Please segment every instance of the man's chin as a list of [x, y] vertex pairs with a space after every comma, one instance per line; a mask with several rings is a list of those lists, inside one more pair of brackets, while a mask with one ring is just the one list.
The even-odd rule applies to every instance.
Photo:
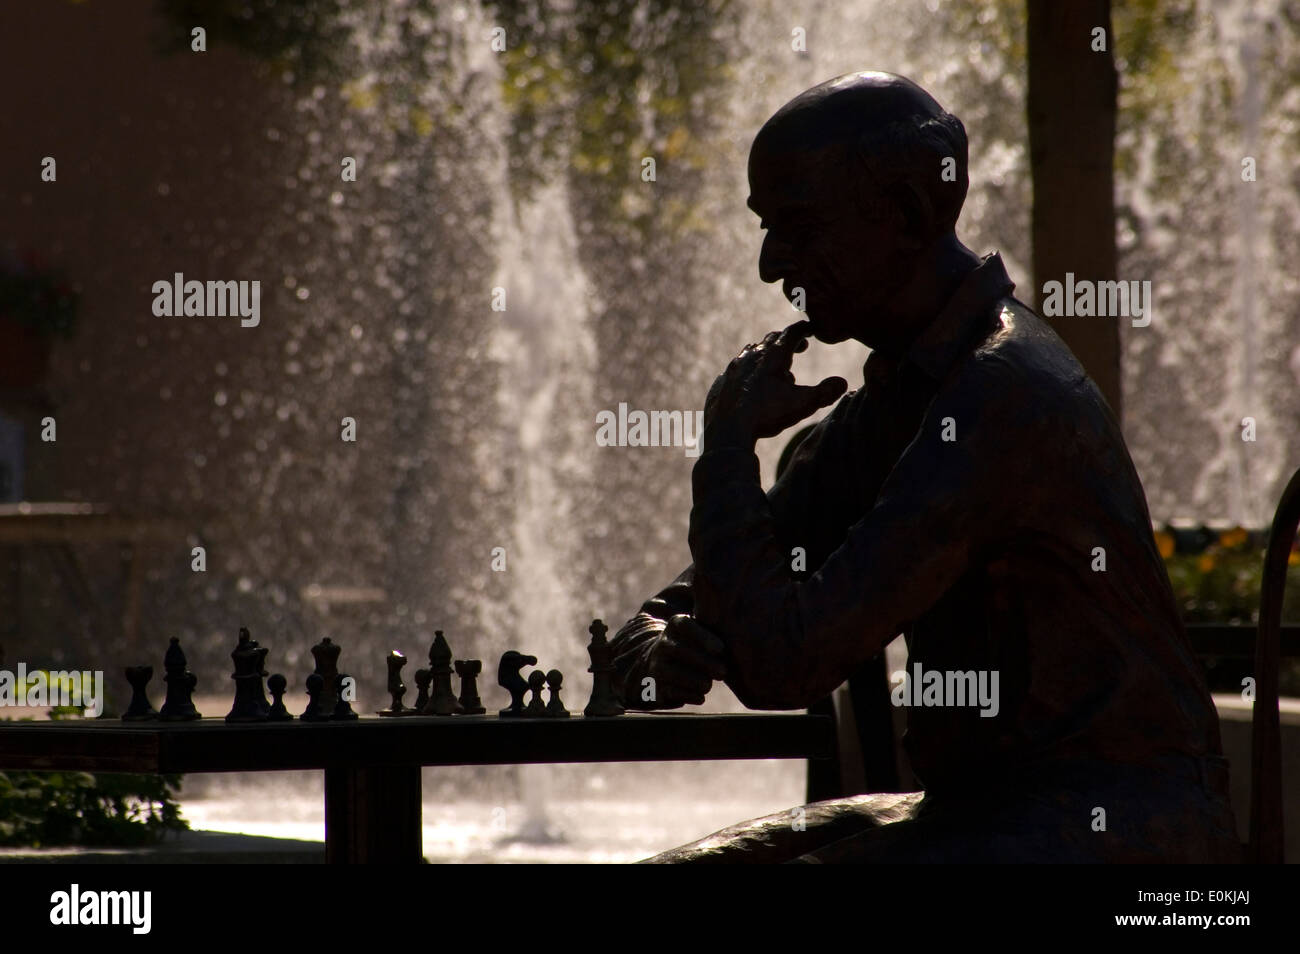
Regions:
[[838, 344], [848, 339], [849, 335], [836, 328], [829, 328], [815, 319], [810, 318], [810, 332], [812, 337], [825, 344]]

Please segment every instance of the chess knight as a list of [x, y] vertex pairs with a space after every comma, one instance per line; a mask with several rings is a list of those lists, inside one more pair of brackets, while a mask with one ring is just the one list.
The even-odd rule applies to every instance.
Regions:
[[[689, 541], [694, 563], [620, 629], [610, 644], [625, 706], [660, 709], [702, 703], [714, 680], [722, 680], [752, 709], [798, 709], [822, 700], [902, 632], [912, 665], [931, 672], [999, 672], [999, 707], [993, 718], [972, 706], [909, 706], [904, 745], [925, 793], [866, 795], [807, 806], [797, 827], [788, 812], [740, 824], [654, 861], [954, 862], [1239, 861], [1216, 712], [1186, 636], [1151, 528], [1146, 499], [1114, 414], [1073, 354], [1043, 319], [1020, 301], [997, 253], [977, 257], [954, 231], [967, 189], [967, 138], [962, 124], [913, 82], [887, 73], [858, 73], [825, 82], [784, 105], [760, 130], [749, 154], [750, 205], [766, 231], [758, 265], [760, 277], [806, 305], [807, 318], [742, 349], [706, 396], [703, 451], [694, 467]], [[798, 386], [790, 367], [810, 336], [830, 345], [853, 338], [871, 348], [862, 389], [848, 393], [843, 378]], [[761, 488], [754, 444], [831, 405], [769, 492]], [[652, 676], [658, 691], [648, 704], [635, 689]], [[791, 570], [795, 547], [807, 553], [807, 571]], [[1104, 572], [1092, 565], [1098, 546], [1107, 554]]]

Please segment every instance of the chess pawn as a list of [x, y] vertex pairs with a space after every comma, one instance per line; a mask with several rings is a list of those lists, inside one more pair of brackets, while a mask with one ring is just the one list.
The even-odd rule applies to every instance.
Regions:
[[341, 648], [328, 637], [324, 637], [321, 642], [310, 649], [316, 663], [315, 672], [322, 676], [318, 708], [323, 718], [329, 718], [338, 705], [338, 664]]
[[146, 688], [153, 675], [153, 670], [151, 666], [134, 666], [125, 668], [126, 679], [132, 688], [132, 696], [128, 709], [122, 717], [123, 721], [142, 721], [155, 720], [159, 717], [148, 698]]
[[283, 701], [283, 696], [287, 688], [287, 680], [283, 675], [278, 673], [270, 676], [267, 682], [268, 688], [272, 695], [273, 699], [268, 710], [267, 721], [288, 721], [294, 718], [288, 711]]
[[427, 705], [421, 710], [423, 714], [430, 715], [446, 716], [455, 714], [460, 708], [451, 685], [452, 667], [452, 652], [441, 630], [437, 630], [429, 654], [430, 691]]
[[591, 665], [587, 671], [593, 674], [593, 690], [588, 704], [583, 714], [588, 717], [620, 716], [625, 711], [618, 697], [613, 684], [614, 668], [611, 661], [609, 644], [606, 639], [607, 628], [601, 619], [594, 619], [589, 628], [592, 638], [588, 646]]
[[320, 721], [325, 721], [329, 718], [329, 714], [322, 714], [321, 700], [323, 685], [323, 677], [318, 673], [314, 672], [306, 678], [306, 690], [309, 697], [309, 702], [306, 710], [301, 714], [300, 719], [305, 722]]
[[533, 670], [528, 677], [528, 687], [532, 694], [529, 702], [523, 714], [526, 717], [544, 717], [546, 713], [546, 707], [542, 700], [542, 692], [546, 679], [545, 674], [540, 670]]
[[172, 637], [164, 659], [166, 691], [165, 701], [159, 712], [159, 719], [165, 721], [191, 721], [202, 718], [193, 703], [192, 696], [198, 680], [193, 673], [188, 671], [186, 657], [180, 646], [178, 637]]
[[388, 717], [396, 717], [409, 714], [411, 711], [404, 706], [402, 701], [406, 688], [401, 678], [401, 670], [406, 662], [404, 655], [397, 651], [392, 651], [386, 659], [388, 675], [387, 684], [387, 689], [391, 697], [391, 703], [388, 709], [378, 711], [378, 715]]
[[414, 710], [416, 714], [422, 714], [428, 703], [429, 695], [429, 688], [431, 676], [429, 670], [421, 668], [416, 670], [415, 677], [417, 689], [417, 696]]
[[256, 668], [257, 678], [253, 683], [253, 693], [259, 709], [262, 713], [265, 720], [269, 715], [271, 706], [265, 694], [264, 681], [267, 677], [265, 664], [269, 649], [258, 645], [254, 642], [256, 649]]
[[484, 714], [486, 710], [482, 703], [477, 690], [476, 680], [481, 671], [482, 664], [480, 660], [457, 660], [454, 664], [455, 671], [461, 680], [461, 692], [458, 700], [462, 714]]
[[559, 671], [554, 669], [547, 672], [545, 677], [547, 686], [550, 692], [550, 697], [545, 709], [545, 716], [551, 718], [567, 718], [571, 715], [565, 708], [561, 700], [560, 695], [563, 679], [563, 674]]
[[351, 708], [349, 695], [352, 695], [352, 688], [355, 684], [351, 676], [339, 673], [336, 677], [336, 702], [332, 717], [335, 720], [358, 720], [358, 714]]
[[524, 715], [524, 695], [528, 688], [528, 682], [520, 675], [520, 669], [525, 665], [536, 665], [537, 661], [536, 657], [524, 655], [511, 649], [502, 655], [498, 668], [498, 684], [511, 694], [511, 703], [509, 707], [499, 711], [499, 717], [520, 717]]

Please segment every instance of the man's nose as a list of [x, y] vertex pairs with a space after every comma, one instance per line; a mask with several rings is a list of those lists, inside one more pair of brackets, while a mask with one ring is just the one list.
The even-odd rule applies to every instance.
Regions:
[[765, 237], [761, 248], [759, 262], [759, 275], [763, 282], [770, 283], [793, 275], [793, 260], [790, 248], [786, 242], [777, 238], [770, 230]]

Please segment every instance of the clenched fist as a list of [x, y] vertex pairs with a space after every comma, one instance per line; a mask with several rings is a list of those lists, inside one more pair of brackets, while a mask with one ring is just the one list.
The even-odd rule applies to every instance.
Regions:
[[648, 642], [639, 661], [630, 669], [624, 684], [624, 706], [634, 709], [672, 709], [687, 704], [702, 704], [714, 681], [726, 678], [725, 647], [720, 639], [688, 615], [680, 614], [670, 617], [660, 634]]

